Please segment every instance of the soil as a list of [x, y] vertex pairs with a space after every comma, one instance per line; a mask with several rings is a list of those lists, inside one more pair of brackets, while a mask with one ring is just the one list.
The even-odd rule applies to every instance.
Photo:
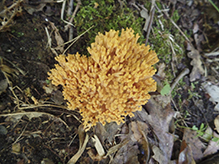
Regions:
[[[42, 114], [42, 116], [31, 119], [25, 116], [20, 115], [19, 120], [15, 120], [11, 122], [11, 120], [5, 121], [6, 117], [0, 117], [1, 121], [2, 130], [7, 132], [0, 135], [1, 148], [0, 163], [10, 164], [11, 163], [32, 163], [40, 163], [44, 159], [52, 160], [55, 163], [64, 163], [77, 152], [78, 146], [78, 137], [74, 139], [75, 131], [80, 124], [74, 117], [68, 115], [76, 115], [80, 119], [80, 115], [77, 113], [61, 109], [59, 107], [53, 108], [48, 106], [34, 109], [29, 109], [25, 110], [16, 108], [15, 98], [9, 89], [8, 89], [0, 95], [0, 102], [1, 114], [8, 113], [20, 113], [24, 112], [26, 113], [35, 111], [53, 114], [54, 119], [49, 115]], [[55, 62], [53, 54], [47, 45], [47, 37], [45, 31], [45, 27], [48, 23], [41, 15], [32, 16], [24, 12], [22, 16], [16, 17], [14, 21], [17, 22], [11, 27], [10, 31], [0, 33], [0, 52], [2, 59], [1, 65], [7, 65], [11, 71], [10, 77], [10, 81], [14, 87], [13, 91], [18, 98], [21, 104], [30, 104], [35, 103], [31, 99], [32, 95], [36, 99], [42, 101], [46, 101], [53, 98], [56, 93], [46, 94], [43, 88], [46, 84], [47, 76], [47, 72], [53, 67]], [[12, 152], [12, 146], [18, 142], [22, 150], [18, 148], [19, 152]], [[61, 122], [56, 120], [56, 116], [66, 121], [69, 126], [68, 128]], [[25, 131], [21, 138], [18, 138], [24, 129]], [[21, 69], [24, 73], [19, 72], [15, 69], [17, 68]], [[56, 151], [59, 150], [60, 154]], [[72, 141], [72, 144], [68, 144]]]

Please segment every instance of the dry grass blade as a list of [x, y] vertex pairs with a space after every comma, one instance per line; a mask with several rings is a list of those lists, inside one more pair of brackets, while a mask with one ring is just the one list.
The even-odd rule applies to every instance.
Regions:
[[26, 124], [26, 125], [23, 129], [20, 135], [19, 136], [12, 145], [16, 144], [24, 133], [26, 128], [27, 128], [28, 124]]
[[129, 141], [130, 140], [126, 139], [124, 141], [110, 148], [107, 153], [104, 157], [105, 158], [110, 155], [114, 153], [119, 150], [122, 146], [126, 145]]
[[[92, 28], [95, 26], [91, 26], [89, 29], [86, 30], [87, 30], [78, 36], [71, 40], [63, 44], [68, 44], [69, 43], [71, 43], [64, 51], [63, 54], [65, 54], [68, 49], [82, 36]], [[72, 42], [72, 43], [71, 42]]]
[[155, 0], [152, 0], [152, 4], [150, 12], [150, 19], [148, 27], [148, 29], [146, 37], [145, 45], [147, 45], [149, 37], [149, 36], [151, 29], [151, 28], [153, 21], [155, 10], [155, 6], [154, 8], [155, 4]]
[[[6, 58], [4, 57], [0, 57], [0, 61], [1, 59], [1, 58], [9, 63], [15, 68], [24, 76], [27, 74], [12, 62]], [[14, 71], [13, 72], [17, 73], [13, 68]]]
[[0, 17], [0, 23], [1, 23], [0, 27], [0, 31], [4, 31], [13, 23], [13, 19], [17, 14], [22, 12], [22, 7], [20, 5], [23, 0], [18, 0], [18, 1], [11, 5], [11, 6], [0, 12], [0, 16], [3, 17], [3, 21]]
[[4, 114], [0, 114], [0, 117], [16, 117], [14, 118], [19, 119], [25, 115], [26, 116], [31, 120], [31, 119], [35, 117], [39, 117], [43, 115], [46, 115], [59, 120], [61, 122], [69, 129], [69, 127], [61, 118], [57, 118], [57, 117], [51, 114], [43, 112], [20, 112], [18, 113], [14, 113]]
[[82, 145], [82, 146], [74, 156], [69, 160], [67, 164], [75, 164], [79, 158], [80, 158], [86, 147], [87, 143], [89, 139], [88, 133], [87, 135], [86, 133], [85, 139]]
[[102, 157], [103, 156], [105, 155], [105, 152], [101, 143], [99, 139], [95, 134], [93, 139], [92, 137], [92, 140], [96, 143], [94, 144], [97, 151], [98, 155]]

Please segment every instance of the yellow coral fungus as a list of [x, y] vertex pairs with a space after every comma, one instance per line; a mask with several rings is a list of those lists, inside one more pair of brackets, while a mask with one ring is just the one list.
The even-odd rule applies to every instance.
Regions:
[[135, 36], [133, 30], [128, 28], [125, 30], [123, 29], [119, 37], [119, 31], [110, 30], [104, 34], [98, 33], [95, 40], [87, 50], [91, 54], [90, 58], [79, 54], [66, 56], [60, 55], [55, 59], [60, 63], [55, 65], [55, 69], [52, 69], [49, 74], [49, 78], [54, 85], [62, 84], [64, 97], [68, 102], [68, 107], [73, 110], [78, 107], [83, 118], [84, 124], [86, 127], [89, 123], [92, 126], [99, 122], [103, 124], [106, 122], [116, 121], [118, 124], [122, 122], [127, 115], [133, 116], [133, 112], [141, 109], [141, 105], [145, 104], [150, 98], [149, 92], [156, 91], [156, 83], [152, 78], [156, 70], [151, 66], [159, 61], [155, 52], [151, 50], [149, 46], [141, 45], [137, 42], [139, 35]]

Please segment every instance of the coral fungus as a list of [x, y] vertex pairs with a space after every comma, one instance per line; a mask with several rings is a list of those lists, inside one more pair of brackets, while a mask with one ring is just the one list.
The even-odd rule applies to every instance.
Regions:
[[126, 28], [128, 29], [122, 31], [120, 36], [118, 31], [111, 30], [105, 34], [98, 33], [95, 40], [88, 49], [88, 51], [91, 55], [90, 57], [82, 56], [78, 53], [75, 55], [70, 55], [66, 56], [60, 55], [55, 59], [60, 63], [55, 65], [55, 69], [51, 69], [49, 73], [49, 78], [54, 85], [62, 85], [64, 98], [68, 101], [68, 108], [73, 110], [78, 108], [83, 118], [84, 124], [86, 127], [89, 123], [92, 126], [99, 122], [103, 124], [107, 122], [115, 121], [119, 123], [123, 122], [125, 116], [129, 115], [132, 116], [134, 111], [141, 110], [141, 105], [145, 104], [150, 97], [149, 92], [156, 91], [156, 83], [152, 78], [156, 71], [152, 65], [159, 61], [155, 52], [151, 50], [149, 46], [141, 45], [137, 42], [139, 35], [134, 36], [134, 30]]

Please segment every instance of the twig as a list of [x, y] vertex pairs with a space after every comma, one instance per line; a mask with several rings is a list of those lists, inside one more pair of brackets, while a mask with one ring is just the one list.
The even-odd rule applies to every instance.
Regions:
[[[35, 108], [44, 107], [51, 107], [60, 108], [64, 109], [69, 110], [67, 107], [63, 106], [56, 105], [50, 104], [36, 104], [38, 105], [32, 104], [22, 104], [23, 106], [26, 105], [26, 107], [20, 107], [19, 105], [18, 109], [21, 110], [31, 109]], [[73, 114], [69, 113], [71, 115], [78, 121], [81, 123], [80, 119], [78, 118]]]
[[63, 0], [61, 12], [61, 20], [64, 20], [64, 14], [66, 2], [66, 0]]
[[69, 148], [70, 146], [78, 134], [76, 132], [74, 136], [68, 145]]
[[9, 84], [9, 88], [11, 91], [16, 100], [15, 102], [19, 107], [19, 100], [13, 89], [12, 83], [9, 79], [6, 72], [2, 71], [2, 72], [4, 75], [6, 79], [8, 84]]
[[46, 47], [47, 47], [51, 48], [52, 42], [51, 44], [52, 40], [51, 38], [47, 27], [45, 27], [46, 34], [47, 36], [47, 41], [48, 39], [47, 43]]
[[155, 5], [155, 6], [159, 11], [164, 13], [165, 15], [171, 22], [179, 31], [188, 42], [193, 48], [193, 46], [191, 42], [187, 37], [178, 26], [169, 16], [170, 15], [168, 15], [166, 10], [162, 10], [162, 12], [156, 4]]
[[129, 4], [133, 6], [140, 12], [142, 10], [134, 3], [136, 2], [131, 2], [133, 1], [129, 2]]
[[[82, 3], [81, 4], [81, 0], [77, 0], [78, 2], [74, 11], [72, 15], [70, 20], [69, 21], [70, 24], [68, 24], [65, 26], [65, 31], [67, 31], [70, 26], [71, 23], [72, 24], [74, 18], [79, 8]], [[70, 39], [69, 38], [69, 40], [70, 40]]]
[[24, 76], [26, 75], [26, 73], [18, 67], [12, 62], [6, 58], [4, 57], [0, 57], [1, 58], [2, 58], [9, 63], [15, 68]]
[[11, 6], [4, 10], [0, 12], [0, 16], [4, 16], [5, 13], [9, 10], [10, 10], [20, 3], [24, 1], [22, 0], [18, 0], [18, 1], [12, 4]]
[[26, 127], [27, 129], [28, 124], [28, 122], [19, 136], [12, 145], [13, 145], [18, 142], [18, 141], [21, 137], [25, 131]]
[[151, 28], [153, 21], [155, 9], [154, 4], [155, 6], [155, 2], [156, 1], [152, 0], [152, 4], [150, 12], [150, 19], [148, 28], [146, 38], [145, 45], [147, 45], [149, 37], [149, 36], [151, 29]]
[[[73, 6], [73, 0], [70, 0], [69, 4], [68, 13], [67, 11], [68, 15], [70, 15], [72, 14]], [[69, 26], [69, 40], [73, 39], [73, 26]], [[70, 19], [71, 23], [70, 21], [71, 24], [73, 20], [71, 21]], [[69, 25], [69, 24], [68, 23], [68, 25]]]
[[69, 126], [64, 122], [66, 121], [64, 121], [60, 118], [58, 118], [55, 116], [51, 114], [43, 112], [20, 112], [18, 113], [12, 113], [4, 114], [0, 114], [0, 117], [6, 117], [13, 116], [11, 117], [21, 115], [27, 115], [28, 116], [29, 114], [30, 117], [39, 116], [44, 115], [42, 114], [47, 115], [54, 118], [59, 120], [61, 122], [69, 129], [70, 129]]
[[185, 68], [177, 77], [174, 81], [171, 86], [171, 88], [169, 92], [169, 95], [178, 83], [180, 79], [182, 79], [185, 75], [189, 73], [189, 69], [187, 68]]

